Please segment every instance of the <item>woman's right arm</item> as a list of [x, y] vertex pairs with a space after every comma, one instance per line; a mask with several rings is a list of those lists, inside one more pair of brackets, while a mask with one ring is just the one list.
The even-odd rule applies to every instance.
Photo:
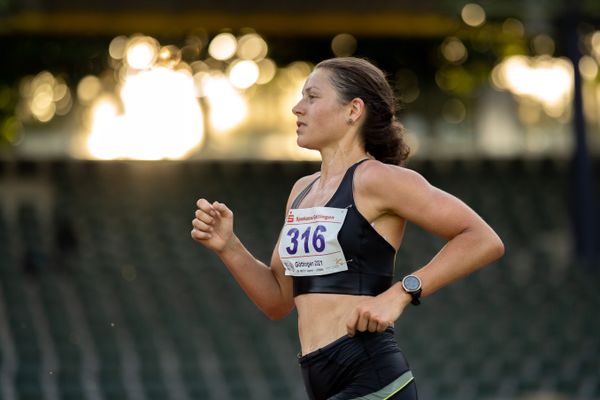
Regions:
[[[294, 306], [292, 279], [286, 275], [278, 253], [278, 241], [273, 252], [270, 267], [256, 259], [245, 247], [233, 231], [233, 212], [224, 204], [216, 201], [211, 203], [205, 199], [198, 199], [191, 234], [192, 238], [217, 254], [241, 287], [260, 310], [264, 312], [270, 319], [280, 319], [290, 313]], [[290, 199], [295, 198], [303, 178], [293, 188]], [[287, 211], [292, 201], [288, 200]]]

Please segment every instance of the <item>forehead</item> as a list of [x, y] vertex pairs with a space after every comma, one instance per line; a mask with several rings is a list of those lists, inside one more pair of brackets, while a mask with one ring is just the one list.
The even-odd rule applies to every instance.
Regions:
[[304, 91], [311, 89], [315, 89], [323, 91], [326, 90], [333, 90], [330, 79], [330, 71], [322, 68], [317, 68], [309, 75], [304, 85], [303, 90]]

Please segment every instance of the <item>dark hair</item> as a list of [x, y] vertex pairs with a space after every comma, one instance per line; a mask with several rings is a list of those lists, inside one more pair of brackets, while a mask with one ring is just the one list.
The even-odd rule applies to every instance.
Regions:
[[409, 149], [404, 140], [404, 128], [396, 117], [396, 101], [393, 91], [382, 70], [366, 60], [353, 57], [339, 57], [325, 60], [316, 65], [316, 68], [322, 68], [331, 71], [331, 82], [343, 103], [347, 103], [356, 98], [362, 99], [366, 108], [366, 115], [361, 132], [366, 151], [377, 160], [389, 164], [402, 165], [409, 155]]

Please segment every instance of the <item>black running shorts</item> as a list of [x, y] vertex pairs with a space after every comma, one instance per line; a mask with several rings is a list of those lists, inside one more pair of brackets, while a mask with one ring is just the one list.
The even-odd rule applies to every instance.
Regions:
[[352, 399], [371, 400], [417, 400], [416, 386], [407, 362], [395, 339], [393, 329], [389, 328], [384, 333], [357, 332], [354, 337], [344, 336], [320, 349], [300, 357], [299, 360], [307, 393], [311, 400], [348, 400]]

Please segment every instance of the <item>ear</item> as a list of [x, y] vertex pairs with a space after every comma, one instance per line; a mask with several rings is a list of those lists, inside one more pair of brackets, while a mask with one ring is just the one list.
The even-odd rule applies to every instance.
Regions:
[[365, 106], [364, 101], [360, 98], [353, 98], [349, 104], [348, 117], [347, 116], [348, 121], [352, 121], [353, 124], [359, 121], [365, 113]]

